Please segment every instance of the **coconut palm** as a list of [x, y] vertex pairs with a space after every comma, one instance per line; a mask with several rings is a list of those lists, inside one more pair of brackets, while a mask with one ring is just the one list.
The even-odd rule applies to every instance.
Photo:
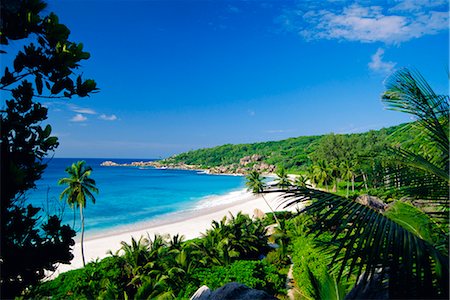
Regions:
[[[398, 211], [381, 213], [352, 200], [322, 191], [305, 188], [299, 188], [295, 190], [286, 191], [284, 196], [287, 206], [306, 201], [313, 201], [305, 210], [318, 216], [316, 230], [321, 231], [324, 227], [332, 228], [338, 245], [332, 262], [341, 261], [341, 267], [337, 270], [339, 279], [344, 273], [359, 276], [358, 284], [367, 286], [375, 278], [388, 283], [389, 298], [449, 298], [449, 288], [448, 226], [433, 230], [441, 230], [446, 238], [442, 242], [428, 238], [434, 234], [424, 234], [420, 231], [426, 228], [437, 228], [423, 224], [433, 224], [434, 220], [413, 206], [394, 205]], [[422, 133], [421, 146], [431, 149], [434, 154], [431, 158], [401, 147], [396, 147], [391, 149], [395, 154], [395, 164], [386, 169], [390, 171], [386, 183], [391, 184], [395, 177], [397, 187], [401, 188], [403, 194], [433, 204], [433, 207], [448, 209], [449, 203], [448, 187], [450, 182], [448, 170], [449, 162], [449, 140], [448, 136], [449, 112], [449, 97], [435, 94], [428, 84], [419, 73], [403, 69], [390, 76], [387, 81], [387, 89], [382, 98], [388, 109], [396, 110], [412, 114], [417, 120], [413, 123]]]
[[65, 199], [71, 208], [78, 207], [80, 211], [81, 225], [81, 250], [83, 266], [85, 266], [84, 250], [83, 246], [84, 234], [84, 218], [83, 209], [86, 207], [87, 199], [91, 200], [95, 205], [95, 198], [93, 194], [98, 192], [95, 181], [90, 176], [92, 171], [91, 167], [86, 165], [85, 161], [79, 161], [74, 163], [64, 171], [68, 172], [69, 177], [63, 178], [58, 181], [58, 185], [67, 185], [67, 186], [60, 195], [60, 200]]
[[286, 189], [287, 188], [291, 185], [287, 172], [285, 168], [281, 167], [281, 169], [280, 167], [276, 173], [276, 174], [278, 177], [276, 184], [278, 186], [282, 189]]
[[326, 188], [327, 192], [328, 190], [329, 192], [328, 183], [331, 179], [331, 173], [332, 171], [328, 164], [324, 161], [322, 160], [317, 162], [317, 164], [313, 166], [313, 174], [316, 182], [320, 185], [321, 185], [325, 184]]
[[246, 177], [247, 180], [246, 183], [248, 190], [255, 194], [261, 194], [262, 197], [265, 202], [271, 211], [272, 212], [277, 224], [280, 226], [280, 224], [276, 215], [274, 211], [268, 202], [265, 198], [263, 193], [266, 186], [264, 182], [263, 183], [263, 179], [257, 171], [253, 170]]
[[295, 187], [305, 187], [309, 186], [308, 181], [308, 177], [304, 175], [301, 174], [297, 176], [294, 181], [293, 184]]
[[314, 187], [318, 184], [317, 179], [315, 175], [315, 169], [313, 165], [309, 165], [311, 166], [308, 166], [306, 174], [306, 178], [309, 179], [310, 184], [311, 182], [312, 187]]
[[354, 178], [355, 176], [352, 165], [351, 164], [349, 161], [345, 161], [340, 164], [340, 172], [343, 179], [346, 180], [347, 184], [346, 192], [346, 196], [348, 199], [349, 193], [350, 181], [352, 181], [352, 187], [354, 192]]

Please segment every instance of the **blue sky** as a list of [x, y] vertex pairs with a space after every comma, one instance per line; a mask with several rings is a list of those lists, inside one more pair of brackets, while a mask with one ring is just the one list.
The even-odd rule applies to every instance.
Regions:
[[54, 11], [71, 30], [71, 40], [83, 43], [92, 58], [84, 62], [80, 70], [85, 77], [95, 79], [102, 91], [87, 99], [74, 99], [70, 101], [48, 101], [49, 120], [61, 141], [55, 157], [107, 157], [152, 158], [165, 157], [184, 151], [230, 143], [243, 143], [274, 140], [303, 135], [359, 132], [398, 124], [409, 120], [408, 115], [384, 110], [380, 98], [385, 77], [397, 68], [416, 67], [439, 93], [448, 93], [449, 44], [448, 1], [432, 0], [372, 1], [172, 1], [62, 0], [49, 2], [47, 12]]

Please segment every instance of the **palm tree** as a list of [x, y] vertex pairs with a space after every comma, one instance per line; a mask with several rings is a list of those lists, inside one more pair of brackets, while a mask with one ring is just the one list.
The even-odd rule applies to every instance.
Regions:
[[354, 190], [354, 173], [353, 168], [350, 162], [349, 161], [345, 161], [340, 164], [340, 172], [343, 179], [346, 180], [347, 184], [346, 195], [347, 199], [349, 195], [350, 179], [352, 182], [353, 192]]
[[[435, 224], [434, 214], [429, 216], [412, 206], [395, 205], [401, 213], [389, 211], [381, 213], [352, 200], [322, 191], [305, 188], [299, 188], [295, 190], [286, 191], [284, 197], [288, 206], [300, 202], [314, 200], [305, 210], [318, 216], [316, 230], [322, 231], [324, 227], [332, 228], [338, 245], [332, 262], [341, 261], [341, 266], [338, 272], [338, 280], [345, 272], [349, 275], [355, 272], [359, 282], [368, 285], [376, 276], [388, 282], [389, 298], [449, 298], [449, 288], [448, 225], [440, 229], [446, 238], [439, 241], [430, 238], [431, 234], [422, 234], [421, 229], [428, 227], [422, 224]], [[388, 176], [402, 179], [396, 182], [404, 195], [426, 201], [436, 208], [443, 208], [448, 211], [449, 203], [448, 187], [450, 182], [449, 175], [449, 97], [436, 94], [419, 73], [403, 69], [393, 74], [387, 81], [387, 89], [382, 98], [388, 109], [396, 110], [413, 115], [417, 120], [412, 124], [418, 128], [422, 134], [421, 147], [432, 149], [433, 157], [428, 157], [404, 148], [398, 147], [390, 148], [395, 154], [395, 165], [389, 169], [394, 170]], [[448, 213], [444, 213], [445, 219], [448, 224]]]
[[309, 167], [308, 165], [306, 177], [310, 182], [312, 187], [314, 187], [318, 184], [317, 179], [315, 175], [315, 170], [314, 165], [310, 165]]
[[276, 183], [281, 189], [285, 189], [289, 187], [291, 184], [289, 180], [287, 172], [285, 168], [281, 167], [281, 169], [280, 167], [276, 173], [276, 174], [278, 177], [277, 183]]
[[68, 172], [69, 177], [63, 178], [58, 181], [58, 185], [67, 185], [67, 186], [60, 195], [60, 200], [65, 199], [73, 210], [75, 206], [80, 208], [81, 228], [81, 249], [83, 266], [85, 266], [84, 250], [83, 246], [84, 234], [84, 219], [83, 210], [86, 206], [87, 199], [90, 199], [95, 205], [95, 198], [93, 192], [98, 194], [98, 190], [96, 186], [95, 180], [89, 177], [92, 171], [91, 167], [86, 165], [85, 161], [79, 161], [74, 163], [64, 171]]
[[308, 181], [308, 177], [304, 175], [301, 174], [297, 176], [294, 181], [293, 184], [295, 187], [305, 187], [309, 186]]
[[328, 183], [331, 177], [330, 175], [331, 173], [331, 169], [327, 163], [322, 160], [317, 162], [317, 164], [313, 166], [313, 174], [316, 182], [320, 185], [321, 185], [325, 184], [327, 192], [328, 190], [329, 192]]
[[280, 224], [276, 215], [274, 211], [268, 202], [265, 198], [263, 193], [265, 188], [265, 183], [264, 185], [263, 179], [257, 171], [253, 170], [246, 176], [247, 182], [246, 180], [246, 185], [248, 188], [248, 190], [255, 194], [261, 194], [262, 197], [265, 202], [273, 214], [274, 217], [279, 227], [281, 225]]

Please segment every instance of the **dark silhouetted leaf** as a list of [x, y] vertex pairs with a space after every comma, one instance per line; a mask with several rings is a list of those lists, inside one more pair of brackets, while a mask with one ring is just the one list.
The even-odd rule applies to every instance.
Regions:
[[42, 76], [39, 72], [37, 75], [36, 73], [35, 80], [36, 88], [39, 95], [42, 95], [43, 87], [43, 83]]

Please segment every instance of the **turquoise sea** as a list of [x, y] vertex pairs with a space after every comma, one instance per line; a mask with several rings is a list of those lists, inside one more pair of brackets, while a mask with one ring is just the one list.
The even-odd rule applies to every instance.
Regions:
[[[211, 195], [220, 195], [243, 189], [245, 185], [245, 178], [241, 176], [209, 175], [199, 171], [132, 167], [100, 167], [102, 161], [111, 160], [120, 163], [129, 163], [133, 161], [146, 161], [150, 159], [113, 159], [103, 158], [99, 159], [53, 158], [49, 162], [41, 180], [37, 181], [37, 189], [27, 192], [28, 199], [35, 205], [44, 208], [43, 212], [62, 213], [64, 223], [73, 224], [74, 216], [72, 209], [59, 200], [59, 195], [64, 188], [63, 186], [58, 186], [57, 182], [61, 177], [66, 177], [65, 168], [78, 160], [85, 160], [93, 169], [91, 177], [95, 180], [100, 191], [96, 198], [96, 204], [88, 202], [85, 211], [85, 228], [86, 232], [108, 231], [117, 227], [128, 226], [140, 222], [150, 221], [174, 213], [195, 209], [198, 203]], [[75, 219], [75, 229], [79, 230], [80, 226], [79, 215], [77, 209]]]

